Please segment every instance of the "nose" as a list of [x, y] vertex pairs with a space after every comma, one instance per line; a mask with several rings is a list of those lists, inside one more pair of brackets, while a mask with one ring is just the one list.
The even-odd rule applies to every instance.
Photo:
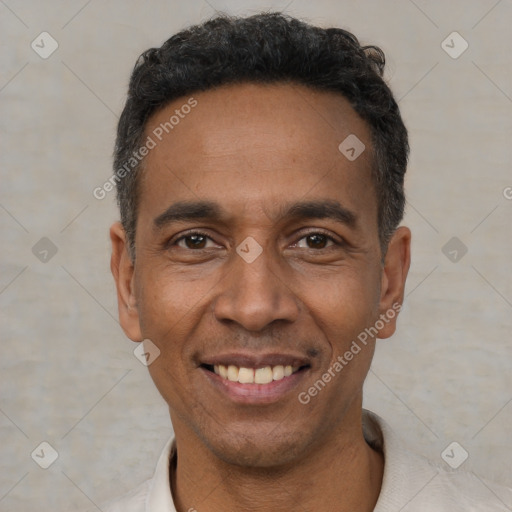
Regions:
[[272, 259], [271, 251], [263, 250], [260, 256], [252, 262], [247, 261], [237, 254], [233, 255], [231, 267], [221, 283], [221, 290], [214, 303], [214, 314], [218, 321], [225, 322], [235, 322], [248, 331], [255, 332], [263, 330], [276, 321], [293, 322], [297, 320], [300, 311], [298, 299], [292, 290], [294, 284], [290, 282], [290, 276], [280, 269], [280, 265]]

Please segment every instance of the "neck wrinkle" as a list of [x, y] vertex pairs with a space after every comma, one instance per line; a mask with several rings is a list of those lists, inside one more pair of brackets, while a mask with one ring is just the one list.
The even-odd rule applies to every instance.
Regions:
[[[224, 512], [254, 511], [271, 510], [275, 512], [289, 512], [290, 506], [299, 507], [301, 510], [319, 512], [336, 510], [340, 512], [373, 511], [379, 497], [384, 471], [384, 457], [379, 445], [360, 424], [360, 436], [350, 436], [330, 447], [331, 451], [338, 455], [327, 462], [322, 456], [316, 457], [317, 461], [304, 460], [291, 466], [270, 470], [266, 468], [233, 468], [224, 463], [219, 468], [219, 478], [216, 486], [197, 503], [184, 497], [189, 494], [186, 489], [200, 488], [202, 482], [195, 482], [193, 478], [185, 476], [185, 472], [179, 473], [177, 451], [170, 461], [170, 482], [173, 497], [177, 511], [184, 512], [197, 509], [197, 512], [212, 512], [220, 510]], [[198, 495], [193, 492], [189, 495]]]

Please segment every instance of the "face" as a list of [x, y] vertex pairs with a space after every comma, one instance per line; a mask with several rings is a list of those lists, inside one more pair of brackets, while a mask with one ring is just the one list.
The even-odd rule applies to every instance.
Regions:
[[[409, 231], [400, 227], [391, 241], [383, 264], [378, 237], [376, 195], [371, 176], [371, 140], [369, 128], [342, 96], [298, 86], [249, 84], [224, 87], [193, 95], [198, 104], [148, 153], [140, 183], [140, 202], [136, 232], [136, 256], [134, 265], [128, 256], [124, 232], [118, 223], [110, 229], [113, 243], [112, 268], [117, 281], [121, 324], [132, 341], [148, 339], [160, 349], [160, 355], [149, 367], [152, 378], [168, 405], [177, 437], [195, 440], [225, 462], [264, 467], [288, 463], [315, 450], [361, 406], [362, 386], [373, 355], [375, 339], [370, 336], [349, 361], [346, 355], [365, 328], [372, 326], [401, 299], [409, 262]], [[188, 97], [166, 106], [149, 120], [146, 131], [150, 135], [188, 101]], [[367, 147], [353, 162], [337, 148], [352, 133]], [[396, 316], [379, 325], [378, 337], [389, 337], [395, 329]]]

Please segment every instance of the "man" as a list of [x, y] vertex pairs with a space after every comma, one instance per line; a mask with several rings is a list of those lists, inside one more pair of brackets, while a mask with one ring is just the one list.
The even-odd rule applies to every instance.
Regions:
[[143, 344], [151, 376], [168, 405], [175, 435], [166, 446], [152, 479], [103, 509], [110, 511], [184, 512], [283, 511], [346, 512], [510, 510], [512, 490], [488, 485], [471, 474], [450, 473], [407, 451], [379, 417], [362, 409], [362, 390], [378, 338], [389, 338], [395, 330], [410, 262], [410, 230], [400, 225], [404, 207], [403, 181], [408, 157], [407, 132], [392, 94], [383, 80], [384, 56], [377, 47], [361, 47], [353, 35], [341, 29], [324, 30], [274, 12], [246, 18], [220, 17], [177, 34], [159, 48], [146, 51], [138, 61], [131, 78], [128, 99], [119, 122], [114, 165], [122, 221], [111, 226], [112, 270], [117, 286], [120, 322], [128, 338]]

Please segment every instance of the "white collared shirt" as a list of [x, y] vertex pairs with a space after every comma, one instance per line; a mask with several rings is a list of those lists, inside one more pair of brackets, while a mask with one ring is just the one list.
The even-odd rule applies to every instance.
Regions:
[[[387, 423], [374, 413], [363, 409], [363, 430], [365, 439], [370, 445], [384, 454], [385, 464], [381, 491], [374, 512], [512, 512], [512, 489], [490, 483], [471, 473], [451, 470], [434, 464], [425, 458], [409, 451], [392, 431]], [[169, 470], [171, 461], [176, 457], [176, 449], [174, 439], [170, 438], [160, 457], [153, 477], [128, 494], [101, 507], [104, 512], [176, 512], [170, 488]]]

